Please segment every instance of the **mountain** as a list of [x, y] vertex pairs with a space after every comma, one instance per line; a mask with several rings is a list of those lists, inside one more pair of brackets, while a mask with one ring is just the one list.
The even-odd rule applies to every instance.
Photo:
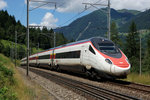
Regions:
[[[98, 34], [102, 35], [106, 32], [106, 22], [107, 24], [106, 19], [106, 14], [101, 11], [95, 11], [87, 15], [77, 19], [77, 20], [74, 21], [69, 25], [55, 30], [63, 33], [64, 33], [65, 37], [67, 37], [69, 39], [76, 39], [78, 37], [79, 33], [81, 33], [88, 25], [89, 24], [90, 24], [88, 29], [84, 31], [82, 36], [81, 37], [87, 38], [94, 35], [98, 35]], [[102, 30], [100, 33], [98, 29], [99, 28], [104, 28], [105, 30]], [[88, 33], [88, 35], [85, 34]], [[89, 37], [86, 37], [87, 36]]]
[[[57, 32], [59, 32], [63, 33], [66, 38], [70, 39], [74, 39], [75, 41], [76, 37], [77, 39], [80, 33], [80, 35], [79, 40], [88, 38], [96, 36], [100, 36], [104, 37], [106, 35], [107, 29], [107, 14], [105, 13], [106, 9], [106, 7], [104, 10], [104, 8], [100, 10], [97, 10], [87, 15], [77, 19], [67, 26], [62, 27], [54, 30]], [[111, 20], [117, 22], [118, 26], [122, 26], [123, 25], [133, 18], [133, 17], [137, 16], [136, 15], [130, 12], [123, 11], [123, 12], [118, 11], [114, 9], [111, 9]]]
[[142, 13], [140, 11], [134, 10], [122, 9], [121, 10], [117, 10], [118, 12], [125, 13], [125, 12], [134, 14], [135, 15], [140, 14], [138, 13]]
[[150, 27], [150, 9], [148, 10], [147, 10], [138, 14], [132, 18], [126, 23], [119, 28], [120, 32], [128, 32], [129, 27], [132, 21], [134, 21], [137, 26], [137, 28], [138, 30], [143, 29], [149, 29]]

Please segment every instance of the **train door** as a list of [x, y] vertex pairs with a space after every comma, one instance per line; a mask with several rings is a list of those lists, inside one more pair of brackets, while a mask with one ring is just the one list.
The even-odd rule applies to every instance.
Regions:
[[89, 51], [87, 45], [83, 45], [82, 47], [81, 56], [81, 64], [87, 66], [88, 66], [90, 62], [89, 61]]
[[54, 66], [54, 62], [55, 56], [54, 49], [50, 55], [50, 62], [51, 66]]
[[49, 53], [49, 65], [51, 65], [51, 53]]
[[38, 58], [39, 58], [37, 53], [36, 58], [36, 65], [38, 66], [39, 65]]

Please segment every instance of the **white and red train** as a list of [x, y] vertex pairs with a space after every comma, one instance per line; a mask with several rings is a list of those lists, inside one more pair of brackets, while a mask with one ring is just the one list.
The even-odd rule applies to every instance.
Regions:
[[[128, 59], [122, 51], [111, 41], [107, 39], [99, 37], [95, 37], [97, 38], [92, 38], [85, 40], [75, 42], [60, 46], [43, 51], [29, 56], [29, 65], [32, 66], [43, 66], [50, 67], [50, 69], [65, 70], [73, 72], [82, 72], [86, 73], [94, 78], [98, 76], [98, 77], [105, 78], [126, 78], [130, 70], [131, 66], [128, 60]], [[26, 58], [23, 58], [21, 61], [21, 65], [26, 65]]]

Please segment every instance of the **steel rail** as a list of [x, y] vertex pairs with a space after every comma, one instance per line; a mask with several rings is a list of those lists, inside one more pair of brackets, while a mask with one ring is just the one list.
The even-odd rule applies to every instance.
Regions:
[[122, 87], [123, 89], [123, 87], [126, 88], [140, 92], [147, 94], [150, 94], [150, 86], [148, 85], [139, 84], [131, 82], [124, 81], [120, 80], [116, 80], [114, 81], [110, 81], [105, 83], [110, 84]]
[[37, 68], [31, 68], [31, 71], [37, 74], [50, 80], [56, 82], [54, 83], [62, 85], [68, 88], [71, 88], [76, 91], [76, 90], [81, 92], [93, 98], [100, 99], [118, 99], [116, 100], [120, 99], [129, 100], [127, 99], [133, 100], [131, 99], [135, 100], [139, 100], [137, 98], [123, 94], [119, 93], [106, 89], [92, 85], [91, 85], [87, 83], [85, 83], [71, 79], [61, 76], [56, 75], [48, 72], [43, 71], [43, 69], [41, 70], [40, 68], [40, 70]]

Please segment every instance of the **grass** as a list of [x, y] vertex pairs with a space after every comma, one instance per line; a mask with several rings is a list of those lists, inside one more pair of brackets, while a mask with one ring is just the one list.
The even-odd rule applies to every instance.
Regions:
[[0, 100], [18, 100], [17, 95], [17, 94], [14, 90], [13, 86], [15, 86], [16, 82], [15, 78], [14, 77], [14, 72], [13, 68], [7, 67], [6, 68], [6, 64], [8, 67], [8, 63], [7, 60], [9, 61], [7, 58], [2, 55], [0, 55]]
[[0, 54], [0, 100], [32, 100], [35, 95], [34, 91], [35, 90], [29, 87], [24, 84], [24, 81], [20, 75], [18, 71], [15, 67], [14, 65], [9, 58], [6, 57], [2, 54]]
[[127, 78], [128, 79], [124, 79], [127, 81], [139, 83], [143, 84], [150, 85], [150, 75], [148, 74], [144, 74], [144, 73], [141, 75], [140, 75], [136, 73], [130, 73]]
[[17, 69], [16, 72], [14, 76], [17, 82], [18, 83], [14, 86], [15, 90], [16, 91], [18, 95], [16, 96], [20, 99], [18, 100], [32, 100], [34, 96], [33, 93], [34, 95], [34, 90], [33, 90], [29, 87], [27, 87], [24, 83], [24, 81], [20, 75]]

